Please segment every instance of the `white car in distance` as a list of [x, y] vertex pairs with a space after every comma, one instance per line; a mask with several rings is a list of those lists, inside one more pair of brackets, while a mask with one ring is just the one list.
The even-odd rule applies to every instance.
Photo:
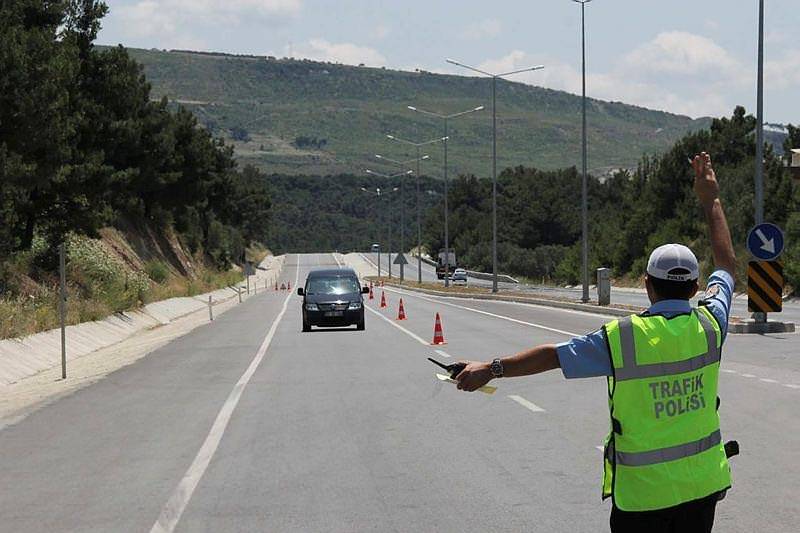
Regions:
[[454, 284], [459, 283], [467, 284], [467, 273], [465, 269], [461, 268], [456, 268], [451, 276], [451, 279]]

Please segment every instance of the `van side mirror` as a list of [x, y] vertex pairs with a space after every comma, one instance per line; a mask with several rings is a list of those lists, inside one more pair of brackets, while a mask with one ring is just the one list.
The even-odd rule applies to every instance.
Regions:
[[304, 289], [302, 287], [298, 287], [300, 288], [297, 288], [297, 295], [300, 296], [304, 296]]
[[368, 286], [363, 286], [361, 290], [361, 293], [364, 294], [369, 294], [370, 290]]

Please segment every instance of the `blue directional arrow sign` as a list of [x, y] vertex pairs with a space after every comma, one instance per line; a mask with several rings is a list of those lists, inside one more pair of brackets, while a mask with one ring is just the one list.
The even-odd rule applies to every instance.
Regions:
[[784, 237], [783, 233], [779, 227], [771, 223], [761, 223], [751, 229], [748, 235], [747, 242], [748, 249], [753, 256], [758, 259], [764, 261], [770, 261], [775, 259], [782, 253], [784, 246]]

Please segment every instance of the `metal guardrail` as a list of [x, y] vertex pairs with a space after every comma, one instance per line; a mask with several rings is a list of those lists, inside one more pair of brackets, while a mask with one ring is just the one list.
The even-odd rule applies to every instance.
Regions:
[[[489, 273], [467, 270], [468, 276], [478, 279], [490, 281], [493, 279], [493, 274]], [[519, 283], [518, 280], [508, 275], [498, 274], [498, 281], [509, 283]], [[432, 266], [438, 266], [438, 263], [430, 258], [423, 255], [421, 257], [422, 261]], [[412, 254], [413, 258], [418, 256]]]

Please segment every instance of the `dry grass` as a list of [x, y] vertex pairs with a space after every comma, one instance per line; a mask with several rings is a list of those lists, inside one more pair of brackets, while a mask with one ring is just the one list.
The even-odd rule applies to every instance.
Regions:
[[[114, 313], [136, 309], [147, 303], [180, 296], [192, 296], [236, 284], [243, 279], [242, 273], [235, 270], [222, 272], [209, 268], [199, 267], [194, 278], [182, 277], [151, 261], [150, 274], [133, 268], [123, 260], [103, 241], [81, 237], [71, 237], [68, 243], [67, 284], [67, 310], [66, 323], [69, 325], [102, 319]], [[26, 283], [18, 283], [18, 295], [0, 298], [0, 339], [21, 337], [60, 326], [58, 287], [55, 279], [41, 279], [36, 283], [29, 274], [34, 268], [31, 257], [22, 257], [14, 266], [16, 278]], [[254, 247], [252, 253], [262, 259], [268, 252], [264, 247]]]

